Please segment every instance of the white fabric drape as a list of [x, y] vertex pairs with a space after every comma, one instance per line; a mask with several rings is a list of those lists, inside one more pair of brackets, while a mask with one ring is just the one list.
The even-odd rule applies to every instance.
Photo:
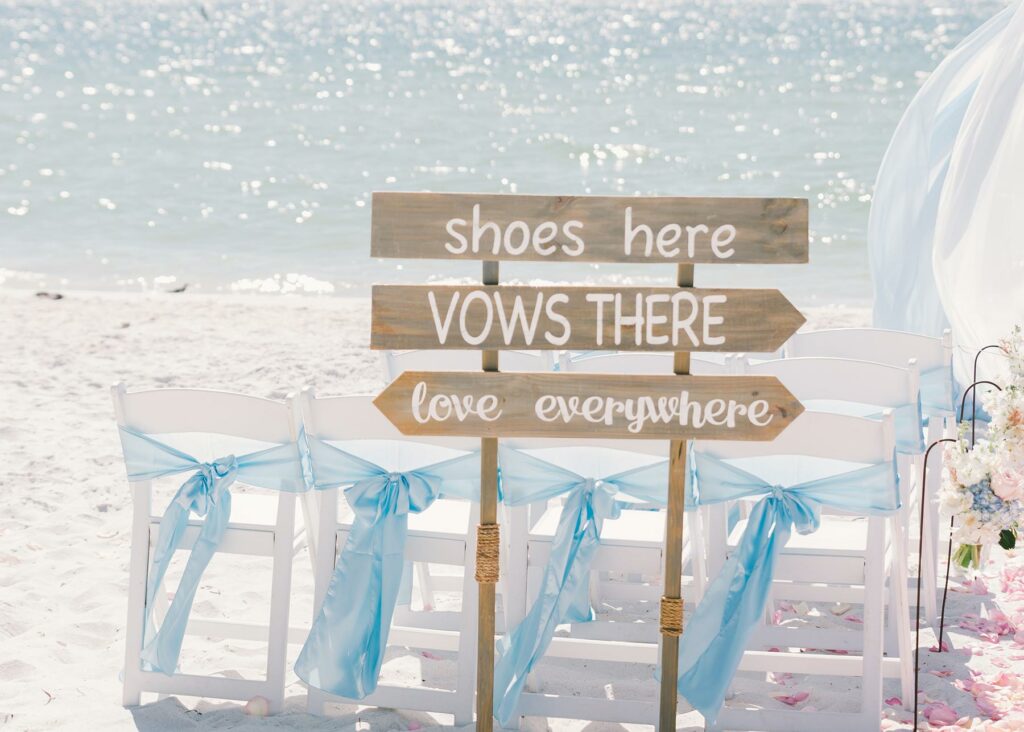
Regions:
[[950, 325], [937, 290], [932, 261], [934, 236], [940, 196], [947, 178], [949, 161], [965, 115], [982, 74], [995, 54], [997, 43], [1012, 16], [1012, 8], [1007, 8], [959, 44], [930, 76], [909, 105], [891, 141], [880, 168], [869, 218], [868, 243], [874, 287], [874, 323], [876, 327], [914, 332], [937, 336]]
[[1014, 3], [969, 36], [942, 62], [914, 98], [899, 125], [880, 168], [869, 221], [868, 242], [875, 291], [874, 322], [879, 327], [936, 335], [951, 325], [958, 354], [956, 376], [961, 385], [970, 383], [970, 363], [976, 350], [1006, 335], [1013, 323], [1024, 321], [1024, 145], [1024, 4]]
[[[1024, 5], [1018, 3], [1004, 31], [994, 40], [995, 50], [980, 79], [963, 120], [949, 164], [947, 177], [939, 202], [933, 257], [934, 272], [940, 298], [953, 330], [956, 347], [956, 375], [961, 384], [969, 383], [974, 352], [1006, 336], [1014, 324], [1024, 322]], [[1001, 378], [1003, 364], [1001, 359], [983, 359], [981, 376]]]

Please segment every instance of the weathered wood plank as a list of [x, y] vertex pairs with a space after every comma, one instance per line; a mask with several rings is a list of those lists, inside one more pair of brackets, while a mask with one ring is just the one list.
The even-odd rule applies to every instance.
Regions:
[[805, 321], [803, 315], [776, 289], [729, 289], [548, 286], [465, 286], [375, 285], [372, 292], [371, 349], [540, 349], [765, 352], [779, 348]]
[[632, 376], [608, 374], [405, 372], [376, 397], [375, 404], [403, 434], [499, 437], [574, 437], [583, 438], [771, 440], [804, 410], [802, 404], [773, 376]]
[[806, 263], [808, 259], [808, 201], [802, 198], [623, 197], [374, 192], [372, 202], [371, 254], [375, 257], [492, 260], [658, 263]]

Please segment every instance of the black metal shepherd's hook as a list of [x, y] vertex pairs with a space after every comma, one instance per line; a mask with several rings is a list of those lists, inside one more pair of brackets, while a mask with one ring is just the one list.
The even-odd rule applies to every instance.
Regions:
[[[930, 444], [925, 453], [923, 461], [921, 482], [918, 554], [919, 558], [918, 579], [916, 591], [916, 616], [914, 662], [914, 730], [917, 730], [919, 698], [919, 667], [921, 611], [921, 573], [923, 568], [920, 564], [923, 558], [926, 487], [928, 460], [933, 448], [942, 443], [946, 442], [955, 443], [955, 438], [942, 438]], [[941, 632], [938, 643], [939, 653], [942, 649], [942, 637]], [[947, 583], [948, 579], [948, 557], [947, 564]], [[951, 557], [951, 544], [950, 546], [950, 559]]]
[[[921, 600], [921, 585], [920, 574], [923, 569], [919, 566], [919, 574], [916, 593], [916, 615], [914, 665], [914, 731], [918, 730], [920, 628]], [[922, 468], [920, 503], [918, 556], [920, 562], [923, 558], [923, 548], [928, 459], [933, 448], [942, 443], [950, 442], [954, 444], [958, 440], [951, 438], [942, 438], [930, 444], [925, 453]], [[949, 540], [938, 636], [937, 651], [941, 653], [943, 649], [945, 611], [946, 607], [952, 550], [952, 534], [955, 518], [950, 517]], [[981, 385], [988, 385], [1002, 391], [1002, 387], [992, 381], [984, 380], [975, 381], [964, 391], [959, 414], [959, 422], [963, 421], [966, 399], [968, 395], [976, 392], [976, 388]], [[971, 446], [974, 446], [974, 424], [976, 420], [976, 414], [972, 412], [972, 435]], [[977, 370], [977, 354], [974, 365]]]
[[[978, 384], [978, 363], [981, 355], [986, 351], [992, 349], [998, 349], [1002, 350], [1002, 346], [998, 344], [990, 344], [980, 349], [976, 354], [973, 361], [972, 384]], [[976, 390], [972, 396], [972, 417], [971, 444], [973, 448], [975, 441], [976, 413], [977, 400]], [[961, 407], [961, 422], [963, 418], [963, 407]]]

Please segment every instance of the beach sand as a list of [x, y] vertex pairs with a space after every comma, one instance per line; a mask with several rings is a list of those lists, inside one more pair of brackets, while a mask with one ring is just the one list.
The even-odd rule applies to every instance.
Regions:
[[[375, 392], [384, 385], [378, 355], [368, 350], [369, 304], [367, 299], [216, 296], [67, 292], [62, 300], [42, 299], [28, 291], [0, 290], [0, 506], [0, 727], [13, 730], [88, 729], [415, 729], [439, 724], [431, 715], [343, 708], [338, 719], [328, 720], [304, 715], [305, 689], [290, 675], [286, 713], [264, 721], [247, 717], [236, 703], [167, 699], [130, 710], [122, 709], [119, 673], [122, 666], [131, 507], [109, 397], [109, 384], [123, 379], [131, 389], [177, 386], [225, 389], [278, 399], [308, 383], [325, 395]], [[923, 685], [929, 697], [951, 703], [958, 716], [986, 716], [974, 701], [979, 697], [993, 715], [1023, 694], [998, 675], [1024, 657], [1024, 633], [1014, 638], [1024, 598], [1018, 558], [992, 566], [999, 579], [976, 582], [951, 594], [951, 654], [923, 654], [927, 670], [951, 669], [951, 674], [922, 673]], [[251, 571], [238, 571], [216, 558], [196, 600], [196, 611], [247, 618], [264, 607], [267, 587], [254, 559]], [[845, 682], [815, 683], [799, 678], [743, 680], [738, 701], [780, 706], [773, 696], [811, 692], [796, 708], [845, 709], [855, 703]], [[609, 681], [619, 697], [655, 693], [649, 666], [591, 680], [579, 666], [553, 664], [542, 673], [548, 690], [568, 693], [580, 686], [599, 693]], [[389, 654], [383, 677], [451, 683], [455, 658], [398, 649]], [[196, 669], [258, 671], [260, 651], [245, 645], [211, 641], [187, 659]], [[300, 553], [295, 563], [292, 625], [308, 623], [312, 582], [307, 557]], [[868, 312], [849, 308], [806, 310], [810, 327], [865, 324]], [[634, 727], [551, 720], [550, 729], [596, 732]], [[780, 611], [782, 621], [814, 615], [797, 608]], [[887, 716], [906, 721], [910, 714], [889, 706]], [[899, 694], [893, 682], [886, 682], [886, 698]], [[529, 728], [548, 729], [546, 721], [536, 719]], [[986, 617], [975, 622], [964, 612]]]

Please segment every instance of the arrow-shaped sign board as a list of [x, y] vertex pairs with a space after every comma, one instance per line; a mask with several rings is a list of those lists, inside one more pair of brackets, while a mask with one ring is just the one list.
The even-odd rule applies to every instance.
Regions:
[[414, 436], [548, 437], [642, 439], [772, 440], [804, 410], [802, 404], [773, 376], [632, 376], [608, 374], [576, 374], [472, 372], [404, 372], [375, 399], [375, 405], [404, 434]]
[[374, 257], [567, 262], [682, 263], [806, 263], [808, 259], [808, 201], [802, 198], [631, 197], [375, 192], [372, 201], [371, 253]]
[[422, 286], [378, 285], [373, 287], [371, 347], [375, 349], [533, 349], [766, 352], [779, 348], [805, 321], [803, 315], [776, 289], [736, 289], [532, 286]]

